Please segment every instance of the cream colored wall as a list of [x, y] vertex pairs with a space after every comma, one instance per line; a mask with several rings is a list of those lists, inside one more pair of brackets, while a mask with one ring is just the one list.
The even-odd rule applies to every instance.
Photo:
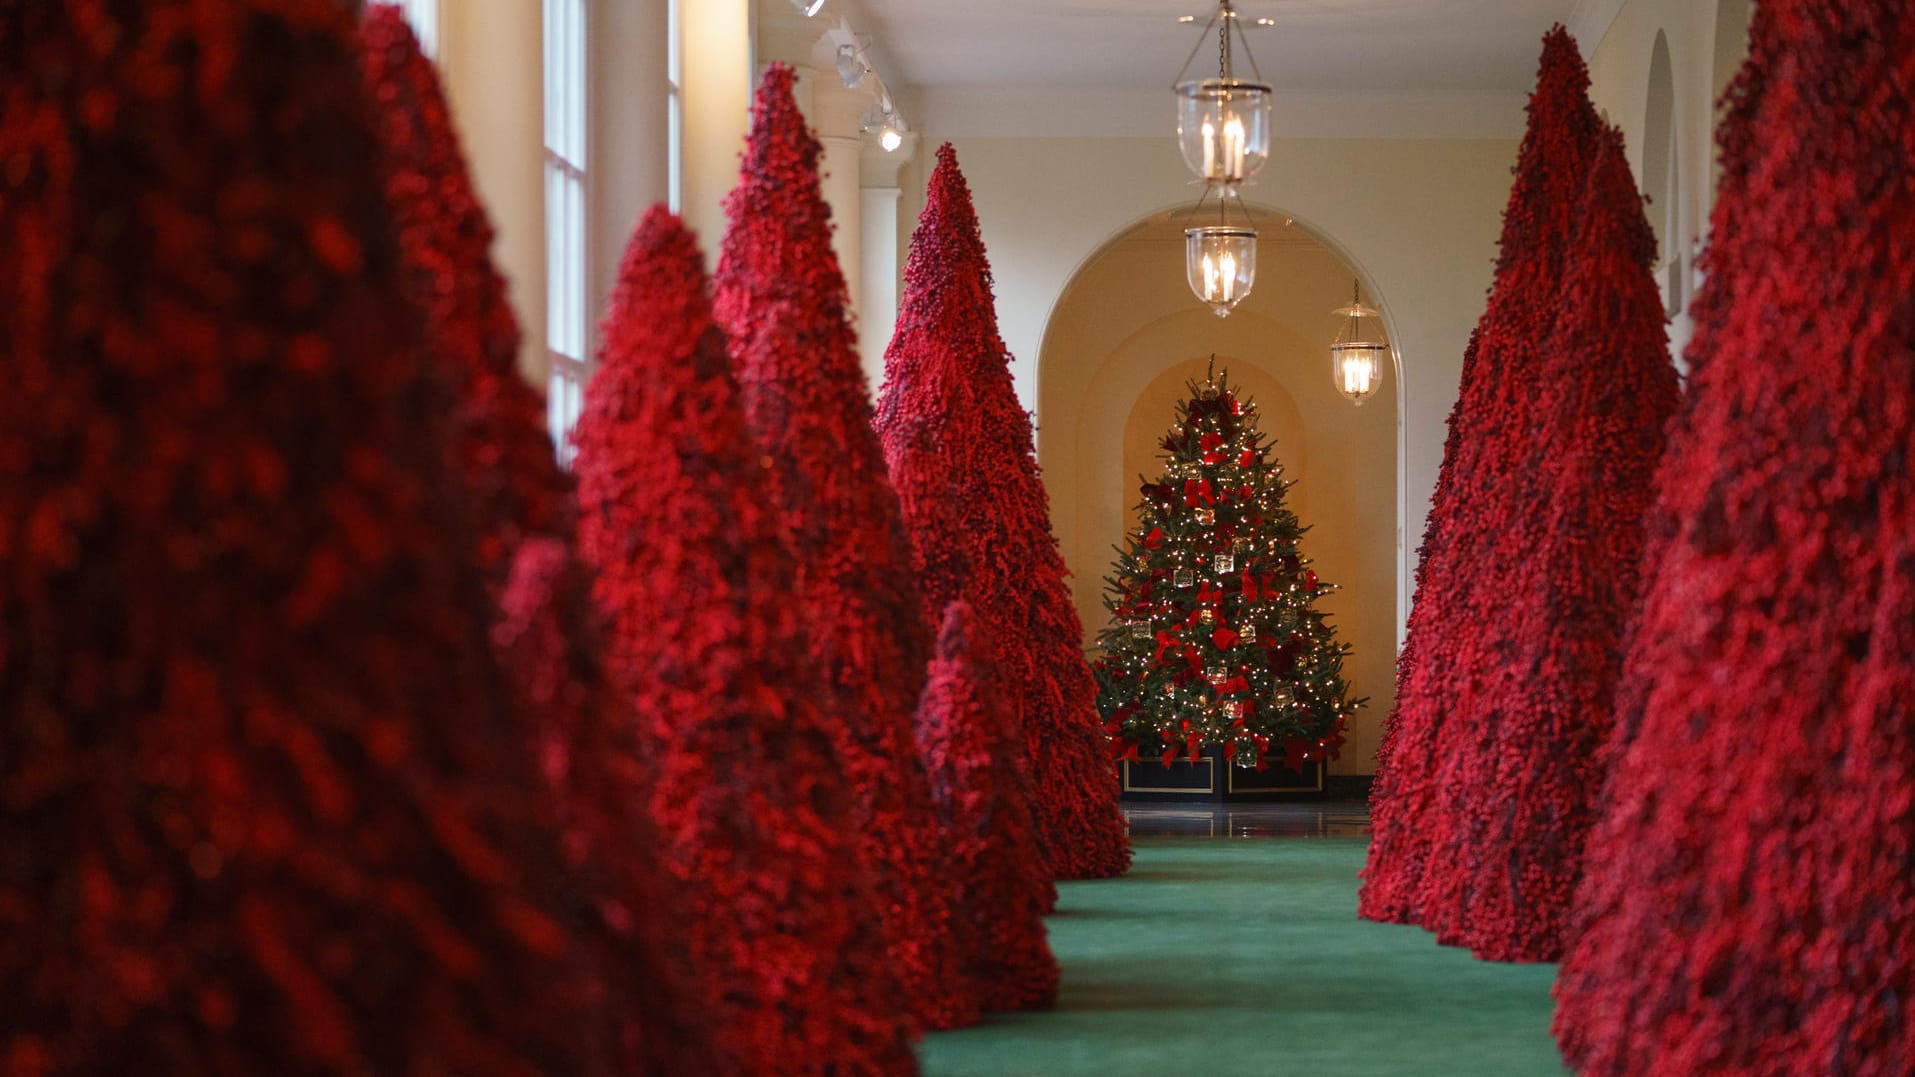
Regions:
[[1190, 299], [1182, 274], [1181, 225], [1163, 218], [1105, 248], [1073, 281], [1053, 313], [1045, 354], [1046, 377], [1071, 386], [1071, 393], [1047, 398], [1044, 465], [1054, 521], [1072, 578], [1073, 596], [1089, 636], [1105, 623], [1101, 584], [1115, 546], [1134, 519], [1138, 477], [1160, 474], [1156, 441], [1170, 425], [1187, 379], [1201, 377], [1210, 352], [1259, 404], [1263, 429], [1276, 439], [1275, 454], [1296, 482], [1287, 501], [1311, 530], [1302, 546], [1323, 578], [1344, 588], [1320, 602], [1355, 652], [1345, 669], [1354, 694], [1371, 696], [1372, 706], [1358, 713], [1336, 773], [1368, 773], [1393, 694], [1396, 635], [1396, 379], [1360, 409], [1339, 396], [1331, 383], [1326, 347], [1338, 327], [1330, 311], [1348, 301], [1352, 270], [1337, 256], [1296, 231], [1266, 226], [1259, 258], [1259, 287], [1229, 319], [1219, 319]]
[[[1678, 226], [1674, 241], [1680, 244], [1686, 272], [1684, 295], [1692, 295], [1701, 278], [1694, 266], [1707, 238], [1708, 218], [1714, 199], [1716, 98], [1745, 55], [1750, 0], [1626, 0], [1595, 46], [1583, 45], [1590, 67], [1592, 100], [1624, 133], [1632, 165], [1639, 182], [1650, 188], [1643, 171], [1652, 61], [1658, 33], [1667, 38], [1674, 92], [1673, 122], [1677, 159], [1676, 207]], [[1678, 349], [1688, 341], [1690, 326], [1685, 312], [1671, 325], [1671, 341]]]
[[[1413, 556], [1440, 461], [1447, 415], [1455, 396], [1463, 350], [1484, 302], [1517, 143], [1502, 139], [1415, 140], [1295, 139], [1278, 141], [1251, 198], [1290, 215], [1356, 269], [1386, 313], [1401, 362], [1400, 396], [1404, 460], [1393, 521], [1382, 531], [1396, 552], [1395, 590], [1399, 631], [1407, 610]], [[1069, 470], [1054, 466], [1053, 424], [1072, 422], [1083, 386], [1044, 372], [1052, 353], [1044, 335], [1054, 308], [1078, 268], [1117, 233], [1155, 212], [1195, 201], [1186, 169], [1170, 137], [1093, 139], [964, 139], [954, 143], [973, 194], [994, 273], [1000, 326], [1012, 353], [1020, 396], [1037, 414], [1039, 450], [1054, 501], [1072, 500]], [[907, 187], [906, 219], [914, 221], [923, 204], [924, 152]], [[1286, 286], [1280, 274], [1265, 274], [1258, 288], [1279, 290]], [[1367, 412], [1395, 418], [1394, 405], [1371, 403]], [[1179, 357], [1192, 349], [1191, 336], [1167, 350]], [[1181, 283], [1181, 252], [1166, 261]], [[1185, 294], [1180, 310], [1202, 313]], [[1317, 376], [1328, 387], [1327, 358]], [[1069, 547], [1077, 544], [1076, 535], [1060, 535]], [[1203, 314], [1192, 325], [1218, 322]]]
[[710, 265], [715, 266], [725, 226], [723, 198], [735, 186], [743, 144], [750, 125], [751, 94], [754, 86], [752, 16], [750, 0], [682, 0], [680, 33], [685, 84], [683, 91], [683, 148], [682, 217], [696, 233]]
[[650, 206], [669, 197], [668, 45], [666, 0], [591, 0], [589, 15], [590, 117], [588, 156], [589, 219], [590, 352], [596, 361], [600, 320], [616, 280], [622, 256], [636, 223]]
[[524, 0], [458, 0], [439, 6], [439, 62], [452, 112], [478, 191], [497, 231], [493, 256], [506, 280], [524, 333], [520, 371], [543, 392], [549, 365], [546, 343], [546, 265], [544, 199], [542, 5]]

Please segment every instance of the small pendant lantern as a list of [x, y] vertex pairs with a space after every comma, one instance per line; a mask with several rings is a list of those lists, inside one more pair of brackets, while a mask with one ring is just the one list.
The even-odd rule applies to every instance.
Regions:
[[1186, 228], [1186, 265], [1188, 282], [1194, 294], [1211, 307], [1218, 317], [1227, 317], [1249, 294], [1255, 282], [1257, 251], [1257, 233], [1252, 227], [1220, 224]]
[[1198, 179], [1207, 184], [1235, 187], [1247, 182], [1267, 160], [1270, 146], [1272, 88], [1260, 79], [1238, 79], [1232, 67], [1238, 40], [1255, 73], [1256, 68], [1232, 1], [1220, 0], [1218, 13], [1210, 20], [1185, 65], [1185, 72], [1215, 30], [1218, 72], [1215, 77], [1184, 79], [1181, 71], [1175, 87], [1178, 111], [1178, 137], [1184, 159]]
[[1353, 282], [1353, 303], [1332, 312], [1345, 319], [1331, 347], [1333, 375], [1338, 391], [1359, 406], [1380, 387], [1384, 368], [1388, 360], [1388, 345], [1382, 330], [1380, 312], [1360, 301], [1360, 284]]

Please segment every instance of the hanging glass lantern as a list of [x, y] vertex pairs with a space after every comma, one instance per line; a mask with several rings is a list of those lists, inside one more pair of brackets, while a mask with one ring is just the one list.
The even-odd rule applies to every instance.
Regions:
[[1226, 317], [1251, 291], [1256, 274], [1257, 234], [1253, 228], [1220, 224], [1186, 228], [1186, 264], [1188, 282], [1194, 294], [1210, 306], [1219, 317]]
[[1261, 83], [1225, 77], [1180, 82], [1175, 88], [1178, 99], [1178, 136], [1186, 163], [1201, 181], [1237, 187], [1253, 177], [1268, 158], [1272, 87]]
[[1379, 311], [1360, 302], [1360, 286], [1353, 284], [1352, 303], [1333, 312], [1345, 319], [1331, 347], [1333, 374], [1338, 391], [1359, 406], [1380, 387], [1384, 366], [1388, 358], [1388, 346], [1384, 336]]
[[1236, 561], [1234, 553], [1220, 553], [1215, 556], [1212, 565], [1213, 571], [1220, 575], [1228, 574], [1235, 571]]
[[[1198, 179], [1206, 184], [1234, 187], [1249, 181], [1268, 158], [1270, 144], [1272, 89], [1260, 76], [1232, 0], [1221, 0], [1217, 14], [1210, 20], [1176, 81], [1179, 144], [1186, 162]], [[1214, 30], [1217, 43], [1217, 76], [1185, 80], [1184, 76]], [[1236, 78], [1233, 66], [1239, 42], [1257, 80]]]

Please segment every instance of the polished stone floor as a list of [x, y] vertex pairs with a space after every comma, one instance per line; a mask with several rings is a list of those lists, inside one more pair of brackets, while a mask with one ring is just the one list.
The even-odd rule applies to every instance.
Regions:
[[1124, 804], [1123, 809], [1134, 837], [1234, 838], [1364, 838], [1371, 836], [1368, 804], [1362, 801], [1320, 801], [1224, 805], [1196, 804]]

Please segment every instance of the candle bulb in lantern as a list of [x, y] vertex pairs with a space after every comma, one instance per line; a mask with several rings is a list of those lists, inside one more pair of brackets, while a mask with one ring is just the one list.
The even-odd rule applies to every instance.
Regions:
[[1224, 179], [1228, 182], [1241, 182], [1245, 177], [1245, 162], [1246, 140], [1243, 121], [1233, 114], [1226, 122], [1223, 130], [1224, 170]]

